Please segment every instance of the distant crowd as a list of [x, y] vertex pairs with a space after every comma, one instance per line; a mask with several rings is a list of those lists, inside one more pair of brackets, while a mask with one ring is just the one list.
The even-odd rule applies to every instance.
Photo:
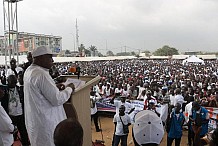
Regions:
[[[66, 64], [61, 64], [57, 63], [54, 68], [53, 74], [62, 75], [74, 74], [68, 71], [73, 66], [80, 66], [80, 75], [99, 75], [103, 78], [99, 83], [97, 88], [98, 88], [100, 94], [106, 96], [111, 96], [115, 95], [116, 88], [126, 96], [131, 99], [143, 99], [143, 97], [148, 90], [151, 91], [152, 96], [161, 101], [162, 100], [162, 92], [166, 92], [166, 96], [173, 98], [176, 89], [180, 89], [180, 91], [186, 102], [186, 105], [189, 101], [189, 97], [192, 96], [204, 106], [214, 107], [218, 107], [218, 75], [217, 60], [209, 61], [205, 61], [204, 65], [192, 63], [184, 66], [181, 61], [165, 60], [139, 60], [137, 59], [133, 60], [107, 61], [78, 62], [73, 64], [68, 63]], [[170, 104], [174, 104], [172, 100]], [[110, 89], [110, 92], [106, 91]]]
[[[200, 137], [204, 137], [208, 132], [208, 127], [209, 117], [208, 112], [205, 107], [218, 107], [218, 60], [205, 61], [204, 64], [194, 63], [183, 65], [181, 60], [146, 60], [134, 59], [130, 60], [98, 61], [84, 62], [78, 61], [74, 63], [56, 63], [52, 66], [47, 68], [51, 77], [56, 81], [60, 75], [94, 76], [101, 76], [101, 79], [98, 84], [92, 87], [90, 91], [90, 98], [93, 102], [93, 106], [91, 106], [91, 114], [94, 119], [97, 133], [103, 130], [98, 125], [97, 106], [96, 108], [95, 102], [101, 98], [110, 98], [110, 103], [116, 107], [116, 113], [113, 120], [116, 126], [112, 146], [117, 146], [121, 140], [121, 146], [126, 146], [126, 142], [128, 134], [124, 129], [124, 125], [131, 125], [128, 115], [135, 109], [129, 104], [132, 99], [144, 101], [144, 110], [150, 110], [158, 117], [161, 115], [156, 110], [157, 105], [168, 104], [168, 117], [166, 121], [162, 121], [162, 126], [165, 126], [168, 133], [167, 145], [171, 146], [174, 139], [177, 146], [180, 145], [182, 134], [182, 126], [185, 124], [189, 128], [188, 145], [194, 145], [195, 143], [194, 139], [197, 139], [196, 134], [200, 135]], [[5, 66], [1, 66], [0, 69], [1, 89], [4, 90], [4, 97], [2, 98], [1, 105], [17, 127], [21, 137], [21, 141], [23, 145], [30, 145], [24, 118], [25, 104], [23, 87], [24, 83], [23, 78], [24, 73], [33, 61], [31, 54], [27, 56], [28, 62], [17, 66], [16, 59], [11, 59], [10, 65], [6, 71]], [[143, 140], [140, 140], [133, 134], [134, 143], [137, 145], [143, 144]], [[10, 132], [14, 133], [14, 140], [17, 140], [17, 128]], [[156, 139], [156, 144], [160, 144], [160, 139]], [[137, 130], [132, 133], [139, 133], [141, 132]], [[40, 56], [49, 54], [40, 54]], [[72, 88], [69, 92], [73, 92]], [[136, 126], [133, 130], [138, 128]], [[37, 58], [38, 56], [33, 56]]]

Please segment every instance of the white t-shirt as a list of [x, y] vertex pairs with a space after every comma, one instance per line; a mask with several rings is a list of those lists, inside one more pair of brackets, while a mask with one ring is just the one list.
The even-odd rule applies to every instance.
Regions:
[[115, 88], [115, 93], [122, 93], [123, 91], [122, 87], [121, 89]]
[[185, 101], [184, 102], [184, 97], [180, 94], [179, 94], [175, 96], [174, 105], [174, 106], [178, 103], [180, 103], [182, 105]]
[[13, 88], [9, 88], [9, 102], [8, 106], [9, 110], [9, 115], [14, 116], [18, 116], [23, 114], [22, 105], [20, 101], [20, 99], [19, 94], [17, 90], [17, 87]]
[[107, 89], [106, 87], [105, 89], [104, 92], [105, 90], [105, 95], [108, 96], [110, 96], [111, 92], [111, 88]]
[[145, 88], [144, 87], [137, 86], [139, 89], [138, 93], [139, 91], [137, 99], [139, 98], [143, 90], [144, 92]]
[[116, 114], [119, 114], [119, 109], [121, 105], [124, 105], [125, 107], [125, 112], [127, 115], [129, 111], [133, 108], [134, 108], [132, 104], [128, 102], [123, 103], [119, 100], [114, 100], [114, 105], [116, 108]]
[[192, 102], [188, 103], [185, 107], [185, 111], [184, 112], [185, 116], [185, 120], [188, 124], [189, 118], [189, 116], [192, 115], [192, 103], [194, 102]]
[[[96, 95], [97, 96], [90, 96], [90, 101], [91, 99], [93, 103], [94, 101], [93, 105], [94, 103], [94, 107], [92, 108], [91, 109], [91, 115], [95, 115], [93, 114], [97, 113], [97, 108], [96, 101], [102, 98], [97, 92]], [[92, 103], [91, 102], [91, 104], [92, 104]]]
[[123, 90], [122, 95], [123, 96], [128, 97], [129, 95], [128, 91]]
[[[124, 125], [126, 125], [130, 123], [131, 123], [130, 118], [126, 113], [124, 116], [120, 116], [119, 114], [115, 114], [113, 119], [114, 120], [112, 121], [117, 123], [115, 131], [115, 135], [127, 135], [123, 133], [123, 125], [124, 124]], [[122, 120], [122, 122], [121, 122], [121, 118]], [[124, 123], [123, 124], [122, 123], [123, 122]]]
[[170, 105], [174, 105], [175, 100], [175, 96], [171, 95], [170, 96]]
[[[7, 68], [6, 77], [8, 77], [10, 75], [15, 75], [14, 71], [10, 68], [8, 70]], [[16, 67], [15, 69], [18, 74], [20, 71], [22, 71], [24, 70], [20, 67]]]

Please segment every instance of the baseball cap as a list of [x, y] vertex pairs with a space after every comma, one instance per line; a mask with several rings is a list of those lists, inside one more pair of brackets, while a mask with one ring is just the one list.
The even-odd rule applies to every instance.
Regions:
[[157, 114], [149, 110], [144, 110], [139, 112], [138, 112], [135, 117], [135, 123], [133, 127], [133, 130], [135, 139], [139, 145], [151, 143], [160, 144], [161, 141], [164, 135], [164, 130], [163, 125], [161, 120], [162, 119], [158, 117]]
[[52, 51], [50, 51], [52, 50], [45, 46], [41, 46], [39, 47], [38, 47], [32, 50], [32, 56], [35, 57], [47, 54], [49, 54], [53, 55]]

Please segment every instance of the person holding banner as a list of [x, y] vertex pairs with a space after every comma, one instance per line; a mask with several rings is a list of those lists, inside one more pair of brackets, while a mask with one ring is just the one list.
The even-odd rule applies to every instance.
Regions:
[[144, 109], [145, 111], [148, 107], [150, 102], [153, 102], [155, 106], [156, 104], [157, 106], [157, 102], [156, 98], [152, 97], [151, 94], [152, 94], [150, 90], [148, 90], [146, 94], [147, 97], [144, 102]]
[[126, 114], [130, 114], [134, 111], [135, 107], [132, 107], [134, 106], [130, 103], [126, 101], [126, 97], [125, 96], [121, 96], [120, 99], [120, 100], [115, 99], [116, 96], [114, 96], [111, 100], [110, 102], [112, 105], [113, 103], [116, 108], [116, 114], [120, 113], [119, 112], [119, 109], [121, 105], [124, 105], [125, 107], [125, 112]]

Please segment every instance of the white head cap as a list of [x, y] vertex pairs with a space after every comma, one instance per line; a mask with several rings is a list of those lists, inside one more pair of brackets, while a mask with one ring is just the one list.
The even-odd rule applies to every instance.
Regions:
[[52, 49], [47, 48], [49, 47], [43, 46], [39, 46], [41, 47], [38, 47], [32, 50], [32, 56], [35, 57], [47, 54], [51, 54], [52, 55], [53, 54], [51, 50]]
[[133, 130], [135, 139], [139, 145], [151, 143], [160, 144], [161, 141], [164, 135], [164, 130], [162, 122], [160, 117], [157, 116], [157, 114], [149, 110], [145, 110], [138, 112], [135, 117], [135, 123], [133, 127]]

